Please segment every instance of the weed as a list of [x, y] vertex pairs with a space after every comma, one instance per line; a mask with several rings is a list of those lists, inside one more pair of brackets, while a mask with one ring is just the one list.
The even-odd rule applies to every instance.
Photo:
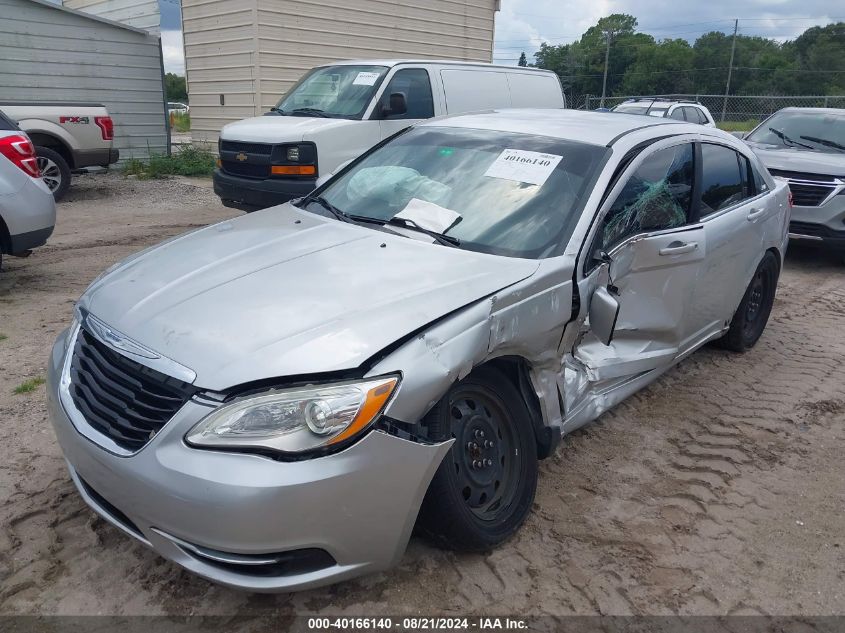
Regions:
[[211, 176], [216, 164], [216, 157], [211, 151], [190, 145], [186, 145], [169, 155], [153, 154], [147, 162], [133, 157], [123, 164], [123, 170], [126, 175], [135, 175], [141, 179], [157, 179], [172, 175], [191, 176]]
[[38, 387], [45, 383], [45, 379], [41, 377], [37, 377], [26, 381], [14, 388], [14, 394], [19, 395], [29, 393], [34, 391]]

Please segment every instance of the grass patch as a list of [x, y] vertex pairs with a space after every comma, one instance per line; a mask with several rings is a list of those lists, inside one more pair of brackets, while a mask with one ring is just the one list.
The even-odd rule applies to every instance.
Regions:
[[750, 119], [743, 121], [729, 121], [717, 122], [717, 127], [725, 131], [732, 132], [748, 132], [755, 128], [760, 122], [758, 119]]
[[124, 163], [123, 170], [125, 175], [134, 175], [141, 179], [157, 179], [172, 175], [191, 176], [211, 176], [216, 165], [216, 157], [211, 151], [190, 145], [186, 145], [169, 155], [154, 155], [147, 161], [135, 158], [131, 158]]
[[0, 342], [7, 340], [8, 336], [4, 334], [0, 333]]
[[28, 393], [32, 392], [40, 386], [46, 382], [44, 378], [38, 377], [26, 381], [14, 388], [14, 394], [19, 395]]
[[172, 115], [172, 131], [179, 132], [187, 132], [191, 130], [190, 113], [178, 113], [174, 112]]

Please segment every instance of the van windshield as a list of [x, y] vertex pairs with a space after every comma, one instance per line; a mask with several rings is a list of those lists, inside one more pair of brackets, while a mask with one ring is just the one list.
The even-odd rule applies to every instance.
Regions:
[[282, 98], [272, 112], [279, 115], [342, 118], [361, 118], [373, 95], [388, 70], [386, 66], [360, 65], [338, 65], [318, 68], [311, 71]]
[[320, 213], [320, 206], [329, 207], [353, 220], [393, 226], [408, 221], [448, 238], [461, 248], [507, 256], [539, 259], [562, 253], [579, 218], [608, 148], [557, 138], [497, 131], [426, 126], [412, 129], [370, 153], [303, 201], [309, 210]]

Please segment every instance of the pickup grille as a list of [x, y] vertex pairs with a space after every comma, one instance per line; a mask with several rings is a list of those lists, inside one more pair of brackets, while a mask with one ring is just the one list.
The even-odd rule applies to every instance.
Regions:
[[133, 361], [105, 345], [81, 328], [75, 344], [70, 370], [70, 394], [74, 404], [90, 426], [110, 438], [121, 448], [134, 452], [145, 446], [192, 396], [196, 390], [190, 385]]

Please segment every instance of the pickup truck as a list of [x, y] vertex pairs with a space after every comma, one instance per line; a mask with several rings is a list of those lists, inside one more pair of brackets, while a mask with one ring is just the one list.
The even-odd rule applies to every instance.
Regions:
[[80, 172], [88, 167], [99, 166], [106, 167], [119, 159], [119, 151], [113, 147], [114, 124], [105, 107], [98, 103], [0, 101], [0, 109], [26, 132], [34, 144], [42, 176], [57, 202], [65, 195], [70, 185], [72, 172]]

